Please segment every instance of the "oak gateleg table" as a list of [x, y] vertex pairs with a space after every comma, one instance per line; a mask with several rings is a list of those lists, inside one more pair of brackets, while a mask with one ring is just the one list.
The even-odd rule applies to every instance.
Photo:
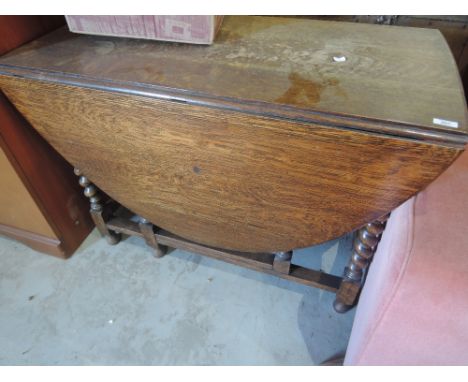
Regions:
[[[91, 205], [91, 213], [99, 231], [114, 245], [122, 233], [141, 236], [160, 258], [168, 247], [185, 249], [337, 293], [335, 309], [343, 313], [356, 303], [364, 276], [392, 210], [426, 187], [462, 153], [468, 136], [466, 103], [457, 69], [446, 42], [438, 31], [426, 29], [267, 17], [228, 16], [224, 21], [214, 45], [206, 46], [73, 34], [62, 28], [0, 57], [0, 88], [39, 133], [74, 167]], [[330, 240], [357, 230], [354, 251], [342, 278], [291, 264], [292, 251]], [[139, 220], [130, 220], [115, 214], [115, 201], [137, 215]]]

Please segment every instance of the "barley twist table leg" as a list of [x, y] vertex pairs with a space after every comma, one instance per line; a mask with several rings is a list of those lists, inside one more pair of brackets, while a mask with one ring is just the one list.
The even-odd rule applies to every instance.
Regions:
[[74, 171], [75, 175], [79, 176], [79, 183], [84, 189], [84, 195], [89, 198], [90, 202], [90, 213], [93, 220], [96, 226], [99, 231], [106, 239], [109, 244], [113, 245], [118, 243], [121, 239], [121, 235], [115, 232], [108, 229], [103, 215], [103, 206], [101, 202], [101, 195], [99, 191], [95, 185], [91, 183], [87, 177], [83, 175], [79, 169], [75, 168]]
[[363, 283], [363, 278], [364, 272], [370, 263], [376, 250], [382, 234], [385, 228], [386, 222], [390, 215], [390, 213], [361, 228], [357, 233], [354, 243], [353, 253], [349, 262], [345, 269], [344, 276], [334, 302], [334, 307], [337, 312], [343, 313], [352, 308], [355, 304]]

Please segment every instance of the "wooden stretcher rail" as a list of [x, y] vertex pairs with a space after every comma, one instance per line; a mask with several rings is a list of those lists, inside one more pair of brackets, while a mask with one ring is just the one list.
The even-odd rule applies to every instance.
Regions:
[[[291, 264], [288, 274], [276, 271], [273, 267], [275, 255], [270, 253], [246, 253], [234, 251], [230, 251], [206, 246], [184, 239], [164, 230], [157, 230], [154, 234], [158, 243], [169, 247], [197, 253], [201, 255], [209, 257], [245, 267], [266, 273], [309, 286], [318, 288], [333, 292], [338, 292], [342, 278], [331, 274], [298, 266]], [[107, 222], [107, 228], [118, 233], [134, 236], [144, 237], [139, 228], [139, 224], [123, 217], [116, 217]]]

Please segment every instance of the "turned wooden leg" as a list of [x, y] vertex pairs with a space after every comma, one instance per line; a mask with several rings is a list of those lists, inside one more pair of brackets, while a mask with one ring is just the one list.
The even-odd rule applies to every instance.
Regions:
[[288, 251], [286, 252], [276, 252], [275, 255], [273, 265], [273, 269], [278, 272], [281, 273], [285, 274], [289, 274], [290, 270], [292, 256], [293, 252], [292, 251]]
[[162, 245], [157, 242], [157, 239], [154, 233], [153, 224], [144, 218], [140, 218], [139, 224], [139, 228], [148, 246], [152, 247], [155, 251], [154, 256], [158, 258], [163, 257], [167, 251], [167, 247]]
[[74, 171], [75, 175], [79, 176], [79, 183], [84, 189], [84, 195], [89, 198], [90, 202], [90, 213], [93, 220], [96, 226], [99, 231], [106, 239], [109, 244], [113, 245], [118, 243], [121, 239], [121, 235], [115, 232], [108, 229], [103, 215], [103, 206], [101, 202], [101, 196], [96, 186], [90, 182], [88, 178], [82, 174], [82, 173], [79, 169], [75, 168]]
[[385, 228], [386, 222], [390, 215], [388, 214], [370, 223], [369, 223], [358, 231], [354, 241], [353, 253], [349, 262], [345, 269], [344, 275], [334, 302], [334, 307], [337, 312], [344, 313], [353, 307], [356, 302], [359, 293], [362, 286], [364, 272], [370, 263], [379, 243], [382, 234]]

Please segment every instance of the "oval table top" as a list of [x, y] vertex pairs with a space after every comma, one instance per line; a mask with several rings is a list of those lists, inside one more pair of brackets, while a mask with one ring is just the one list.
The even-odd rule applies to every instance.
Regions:
[[206, 245], [249, 252], [280, 251], [312, 245], [337, 237], [387, 213], [422, 189], [447, 168], [463, 149], [468, 136], [466, 103], [456, 66], [445, 41], [438, 30], [266, 17], [242, 17], [225, 17], [218, 37], [212, 46], [203, 46], [73, 34], [61, 28], [0, 58], [0, 86], [7, 96], [39, 132], [71, 163], [82, 170], [88, 178], [117, 201], [157, 225], [180, 236]]

